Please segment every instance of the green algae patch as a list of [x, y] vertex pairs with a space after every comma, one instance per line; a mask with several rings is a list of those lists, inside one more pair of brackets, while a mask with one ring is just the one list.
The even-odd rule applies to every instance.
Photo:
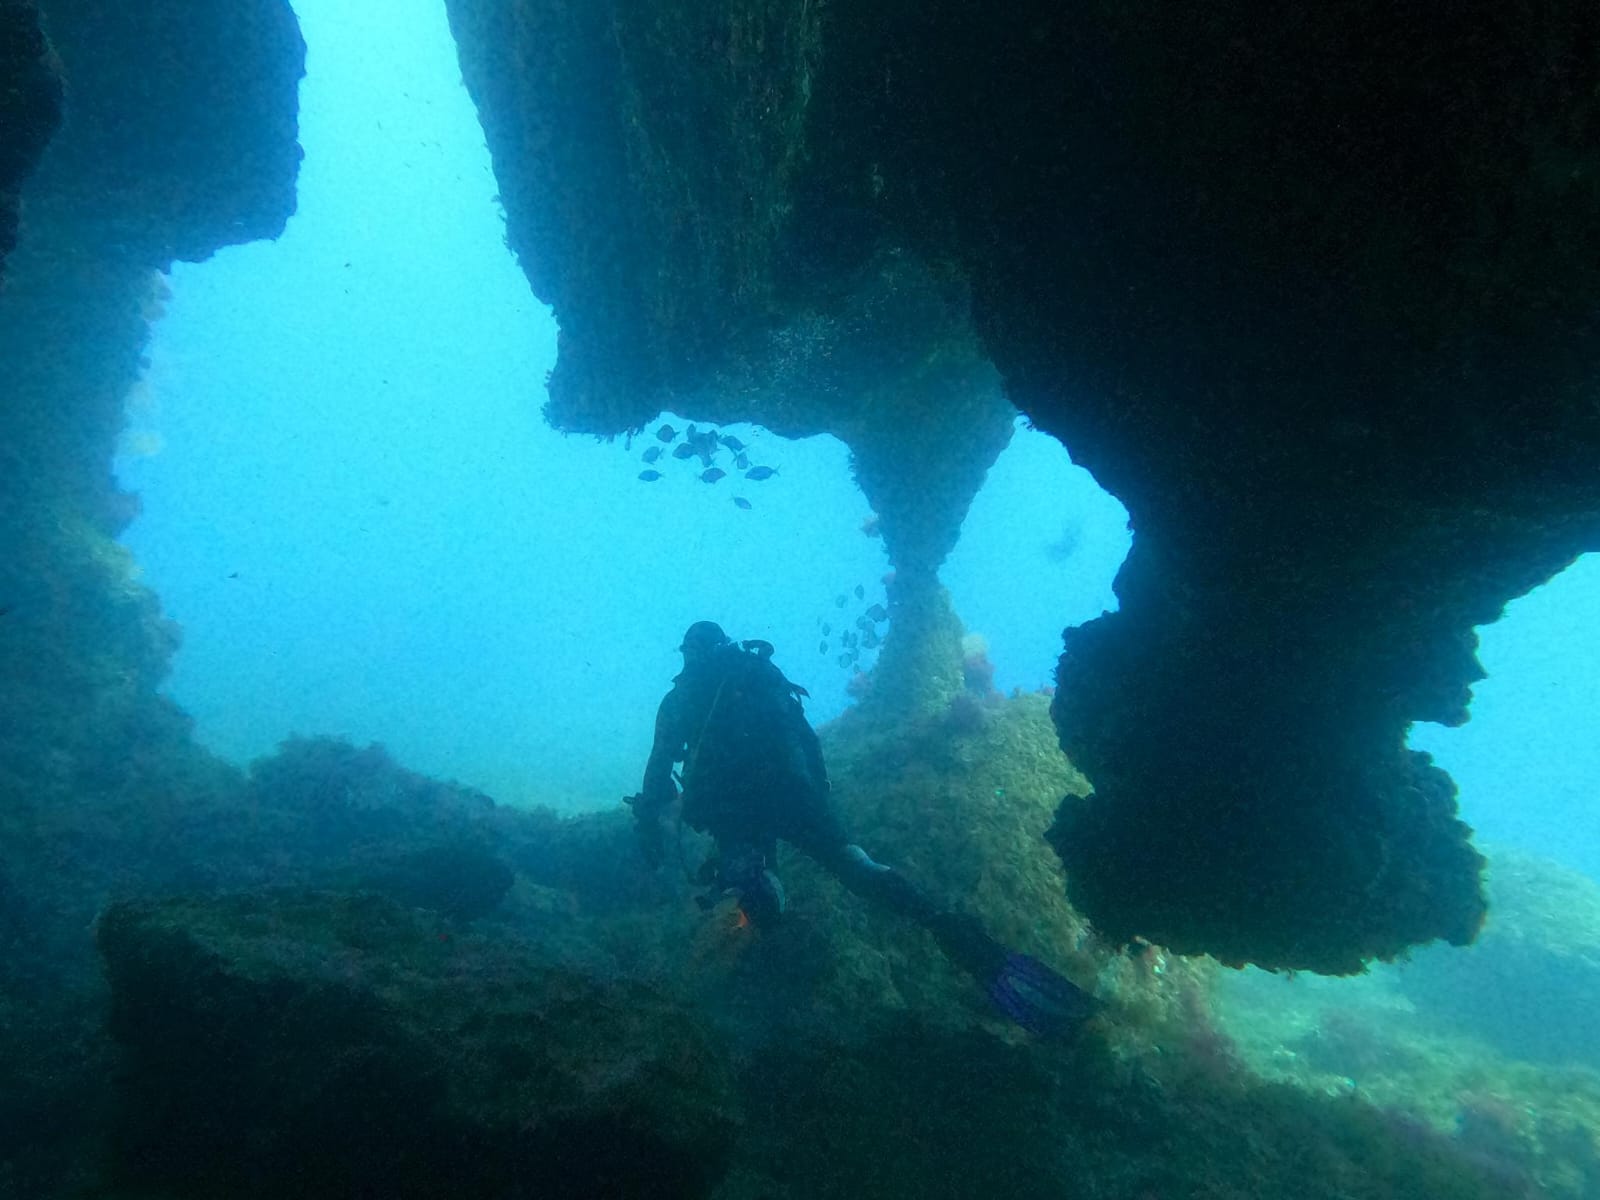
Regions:
[[1363, 993], [1342, 982], [1337, 992], [1295, 997], [1281, 984], [1274, 999], [1224, 990], [1218, 1002], [1220, 1026], [1236, 1040], [1240, 1064], [1268, 1081], [1293, 1088], [1309, 1098], [1356, 1110], [1370, 1107], [1396, 1128], [1414, 1130], [1417, 1139], [1446, 1144], [1501, 1183], [1503, 1195], [1538, 1195], [1554, 1200], [1587, 1200], [1600, 1185], [1600, 1073], [1582, 1066], [1549, 1067], [1509, 1059], [1478, 1038], [1442, 1032], [1417, 1017], [1386, 980]]
[[[885, 723], [857, 712], [824, 730], [842, 816], [856, 839], [944, 902], [979, 915], [999, 937], [1048, 961], [1108, 1000], [1109, 1012], [1072, 1042], [1040, 1041], [1003, 1022], [919, 929], [867, 906], [794, 853], [782, 858], [792, 906], [786, 921], [759, 935], [697, 907], [665, 871], [658, 894], [615, 890], [635, 845], [622, 813], [567, 820], [525, 813], [476, 814], [495, 853], [516, 868], [517, 881], [493, 912], [469, 924], [368, 892], [280, 891], [114, 905], [98, 925], [112, 991], [111, 1029], [124, 1060], [111, 1153], [113, 1194], [160, 1194], [166, 1200], [236, 1195], [507, 1196], [515, 1185], [546, 1195], [712, 1196], [717, 1200], [1075, 1195], [1141, 1200], [1145, 1195], [1322, 1200], [1476, 1200], [1499, 1196], [1452, 1138], [1361, 1103], [1262, 1083], [1207, 1020], [1211, 969], [1152, 950], [1101, 945], [1066, 903], [1058, 862], [1041, 840], [1057, 798], [1085, 785], [1055, 745], [1045, 696], [988, 697], [921, 721]], [[428, 787], [375, 752], [318, 743], [297, 746], [270, 770], [258, 798], [290, 811], [311, 798], [302, 789], [342, 763], [317, 803], [388, 813], [417, 840], [472, 798]]]

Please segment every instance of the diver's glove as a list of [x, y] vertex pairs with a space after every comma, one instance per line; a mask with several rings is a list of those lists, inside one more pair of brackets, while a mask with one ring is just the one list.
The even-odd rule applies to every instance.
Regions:
[[643, 860], [652, 870], [661, 866], [665, 859], [665, 841], [658, 810], [645, 805], [643, 794], [624, 797], [624, 802], [633, 809], [637, 842]]

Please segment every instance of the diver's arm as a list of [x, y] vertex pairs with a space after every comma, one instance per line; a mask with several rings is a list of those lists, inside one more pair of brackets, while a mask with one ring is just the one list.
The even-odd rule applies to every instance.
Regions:
[[641, 797], [638, 807], [645, 812], [658, 814], [676, 801], [677, 791], [672, 779], [672, 764], [682, 757], [685, 743], [674, 690], [668, 693], [658, 708], [653, 745], [645, 770]]
[[663, 700], [658, 710], [653, 746], [646, 767], [641, 794], [626, 798], [633, 810], [641, 855], [650, 867], [658, 867], [664, 858], [666, 837], [662, 821], [678, 797], [672, 777], [672, 763], [682, 756], [683, 740], [675, 693], [669, 693]]

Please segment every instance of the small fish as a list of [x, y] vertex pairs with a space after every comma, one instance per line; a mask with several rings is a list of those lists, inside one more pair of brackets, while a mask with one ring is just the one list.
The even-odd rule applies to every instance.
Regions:
[[737, 496], [733, 498], [733, 503], [741, 509], [748, 510], [752, 508], [751, 503], [747, 498]]
[[852, 655], [847, 652], [838, 656], [836, 664], [842, 668], [850, 666], [853, 660]]
[[869, 629], [863, 632], [860, 643], [863, 649], [874, 649], [880, 644], [880, 640], [875, 630]]
[[1045, 547], [1045, 555], [1051, 562], [1064, 563], [1071, 559], [1078, 549], [1082, 540], [1081, 529], [1075, 525], [1068, 525], [1054, 541]]
[[696, 451], [692, 443], [685, 441], [677, 446], [672, 453], [673, 459], [684, 460], [694, 456]]
[[648, 469], [639, 473], [637, 477], [640, 481], [649, 482], [653, 482], [658, 480], [663, 477], [661, 472], [652, 469]]
[[240, 577], [240, 572], [234, 571], [229, 574], [228, 577], [230, 579], [236, 579]]
[[669, 424], [662, 424], [656, 431], [656, 436], [664, 443], [672, 441], [677, 435], [677, 431]]
[[844, 594], [840, 594], [835, 601], [836, 607], [841, 608], [845, 607], [848, 597]]
[[831, 625], [827, 623], [823, 623], [821, 627], [821, 632], [825, 637], [831, 634]]
[[770, 478], [778, 473], [777, 469], [766, 466], [757, 466], [745, 472], [745, 477], [753, 481], [761, 481]]
[[882, 605], [876, 603], [867, 609], [864, 615], [876, 622], [881, 622], [887, 620], [889, 615]]
[[735, 467], [741, 471], [749, 468], [751, 464], [747, 455], [741, 452], [735, 457]]
[[720, 440], [722, 444], [737, 453], [741, 452], [745, 449], [745, 445], [739, 438], [729, 435], [720, 435]]
[[710, 467], [700, 473], [699, 477], [703, 482], [710, 483], [715, 483], [727, 473], [718, 467]]
[[663, 452], [663, 448], [659, 446], [651, 447], [644, 452], [642, 459], [645, 463], [653, 463], [660, 457]]
[[864, 586], [858, 583], [854, 589], [854, 595], [859, 600], [864, 599]]
[[863, 519], [860, 527], [863, 534], [869, 537], [877, 537], [881, 535], [880, 524], [880, 516], [874, 511]]
[[819, 653], [825, 655], [828, 651], [828, 644], [825, 640], [819, 643]]

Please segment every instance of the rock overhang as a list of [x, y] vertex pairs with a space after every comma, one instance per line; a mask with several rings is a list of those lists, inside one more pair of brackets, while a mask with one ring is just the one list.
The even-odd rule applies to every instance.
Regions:
[[[452, 0], [464, 71], [483, 115], [517, 249], [565, 330], [548, 412], [559, 425], [614, 432], [646, 420], [664, 393], [712, 384], [731, 362], [759, 375], [771, 332], [834, 311], [884, 253], [908, 255], [964, 291], [964, 320], [1018, 408], [1062, 441], [1129, 508], [1138, 541], [1118, 586], [1122, 611], [1068, 635], [1056, 715], [1064, 746], [1097, 786], [1057, 824], [1073, 896], [1104, 929], [1272, 966], [1344, 971], [1434, 937], [1469, 940], [1482, 913], [1478, 868], [1447, 777], [1403, 745], [1411, 720], [1461, 721], [1476, 667], [1470, 629], [1600, 540], [1600, 413], [1593, 395], [1600, 261], [1600, 13], [1568, 0], [1411, 13], [1363, 0], [1306, 11], [1244, 1], [1182, 12], [1158, 5], [1014, 6], [998, 17], [973, 5], [600, 5], [580, 18], [540, 1]], [[905, 397], [905, 424], [940, 411], [940, 396]]]

